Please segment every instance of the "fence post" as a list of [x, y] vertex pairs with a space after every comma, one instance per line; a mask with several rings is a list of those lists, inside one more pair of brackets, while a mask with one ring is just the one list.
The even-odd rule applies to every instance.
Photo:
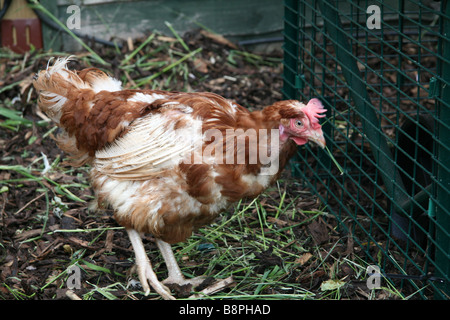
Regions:
[[443, 35], [442, 68], [442, 76], [443, 80], [441, 89], [442, 95], [442, 101], [437, 105], [439, 118], [437, 131], [438, 133], [438, 151], [437, 186], [436, 221], [436, 263], [438, 276], [448, 280], [437, 287], [440, 290], [436, 290], [436, 299], [447, 299], [450, 295], [450, 203], [449, 199], [450, 179], [450, 61], [450, 18], [450, 4], [445, 1], [443, 5], [445, 14], [440, 17], [443, 21]]

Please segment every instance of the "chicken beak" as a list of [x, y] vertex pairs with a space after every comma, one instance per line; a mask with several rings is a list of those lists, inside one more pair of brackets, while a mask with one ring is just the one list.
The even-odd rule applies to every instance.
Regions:
[[317, 133], [316, 133], [308, 139], [311, 141], [317, 144], [318, 145], [323, 149], [325, 148], [326, 144], [325, 138], [324, 137], [322, 133], [323, 132]]

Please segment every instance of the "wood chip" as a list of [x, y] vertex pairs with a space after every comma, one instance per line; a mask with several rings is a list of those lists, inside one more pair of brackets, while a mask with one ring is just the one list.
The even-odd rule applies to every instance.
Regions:
[[194, 68], [198, 71], [202, 73], [207, 73], [208, 71], [208, 62], [205, 60], [201, 58], [197, 58], [193, 60]]
[[112, 250], [114, 246], [113, 240], [114, 236], [114, 231], [112, 230], [108, 230], [107, 233], [105, 243], [105, 248], [107, 252], [112, 252]]

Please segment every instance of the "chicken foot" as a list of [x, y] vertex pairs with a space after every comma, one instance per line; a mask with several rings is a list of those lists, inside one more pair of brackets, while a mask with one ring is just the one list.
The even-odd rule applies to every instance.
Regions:
[[201, 284], [205, 279], [205, 277], [201, 276], [190, 279], [185, 279], [174, 256], [173, 251], [170, 244], [160, 239], [156, 239], [156, 244], [157, 242], [158, 247], [161, 252], [166, 264], [168, 271], [168, 278], [161, 282], [165, 284], [170, 284], [174, 283], [180, 285], [180, 286], [190, 284], [195, 287]]
[[155, 291], [159, 294], [166, 300], [176, 300], [171, 294], [168, 288], [161, 283], [158, 279], [152, 268], [152, 266], [145, 251], [140, 234], [136, 230], [132, 229], [127, 229], [127, 232], [133, 247], [135, 253], [136, 259], [137, 270], [140, 282], [144, 290], [146, 295], [148, 295], [150, 291], [149, 283]]

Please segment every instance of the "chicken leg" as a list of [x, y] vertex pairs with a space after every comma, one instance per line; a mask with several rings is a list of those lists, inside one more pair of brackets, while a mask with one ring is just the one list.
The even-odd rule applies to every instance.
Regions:
[[166, 284], [170, 284], [175, 283], [181, 286], [183, 285], [190, 284], [195, 287], [201, 284], [205, 279], [205, 277], [201, 276], [190, 279], [185, 279], [179, 267], [174, 255], [170, 244], [160, 239], [156, 239], [156, 244], [157, 242], [158, 247], [161, 252], [166, 264], [168, 271], [168, 278], [162, 281], [162, 282]]
[[147, 256], [144, 248], [140, 234], [136, 230], [132, 229], [127, 229], [127, 232], [133, 247], [135, 254], [136, 258], [136, 262], [139, 279], [144, 290], [146, 295], [148, 295], [150, 291], [149, 283], [153, 288], [153, 289], [165, 299], [168, 300], [176, 300], [170, 293], [167, 287], [162, 284], [158, 279], [152, 268], [150, 261]]

